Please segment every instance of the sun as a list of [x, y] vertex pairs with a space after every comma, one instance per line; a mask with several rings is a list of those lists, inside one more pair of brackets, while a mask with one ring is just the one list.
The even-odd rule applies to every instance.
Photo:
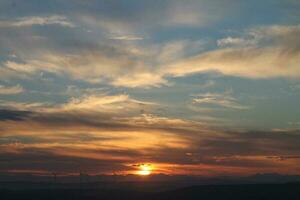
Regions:
[[137, 174], [143, 176], [147, 176], [151, 174], [153, 170], [153, 167], [149, 164], [142, 164], [140, 165], [139, 166], [139, 171], [138, 169]]

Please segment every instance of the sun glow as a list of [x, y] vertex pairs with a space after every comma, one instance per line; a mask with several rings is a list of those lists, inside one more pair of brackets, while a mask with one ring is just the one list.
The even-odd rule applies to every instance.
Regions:
[[151, 174], [153, 170], [153, 167], [151, 165], [147, 164], [141, 164], [140, 166], [139, 164], [139, 169], [141, 169], [137, 171], [138, 176], [139, 175], [146, 176]]

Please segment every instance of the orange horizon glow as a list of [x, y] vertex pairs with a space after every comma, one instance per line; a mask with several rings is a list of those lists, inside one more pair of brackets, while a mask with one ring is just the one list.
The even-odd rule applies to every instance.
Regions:
[[148, 164], [141, 164], [143, 165], [139, 165], [139, 169], [136, 173], [137, 175], [146, 176], [151, 175], [152, 172], [154, 168], [150, 165]]

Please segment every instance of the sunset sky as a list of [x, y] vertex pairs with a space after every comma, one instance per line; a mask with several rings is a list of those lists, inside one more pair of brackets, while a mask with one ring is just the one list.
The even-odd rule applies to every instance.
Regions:
[[138, 174], [143, 175], [163, 173], [173, 175], [182, 174], [212, 176], [235, 176], [266, 173], [300, 174], [300, 1], [294, 0], [101, 0], [0, 0], [0, 173], [11, 173], [48, 174], [54, 172], [61, 174], [75, 174], [81, 171], [91, 174]]

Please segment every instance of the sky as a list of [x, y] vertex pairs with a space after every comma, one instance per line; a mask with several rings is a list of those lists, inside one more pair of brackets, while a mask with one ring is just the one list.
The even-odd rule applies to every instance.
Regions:
[[152, 173], [175, 175], [179, 174], [213, 176], [235, 176], [264, 173], [300, 174], [300, 38], [300, 3], [296, 0], [214, 0], [44, 0], [0, 0], [0, 173], [26, 174], [75, 174], [81, 171], [91, 174], [143, 174], [139, 169], [149, 167]]

